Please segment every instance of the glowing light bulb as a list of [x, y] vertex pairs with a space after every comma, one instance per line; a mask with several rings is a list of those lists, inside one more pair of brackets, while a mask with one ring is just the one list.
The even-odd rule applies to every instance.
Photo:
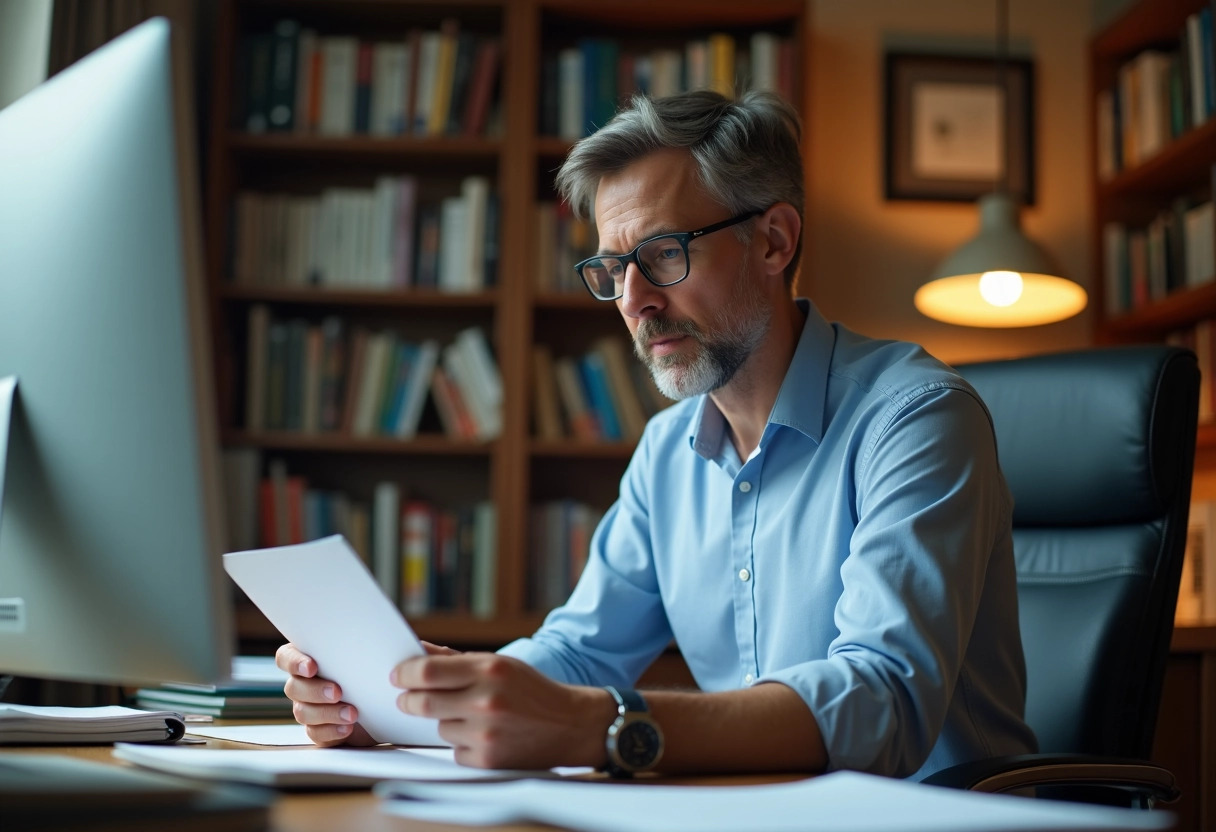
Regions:
[[979, 281], [979, 291], [984, 300], [993, 306], [1006, 307], [1016, 303], [1021, 296], [1023, 291], [1023, 278], [1018, 272], [1008, 271], [990, 271], [982, 274]]

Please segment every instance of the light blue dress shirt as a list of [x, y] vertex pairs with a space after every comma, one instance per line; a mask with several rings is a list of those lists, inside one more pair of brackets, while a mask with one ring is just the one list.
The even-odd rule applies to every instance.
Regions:
[[807, 300], [798, 301], [808, 318], [758, 448], [746, 461], [738, 458], [722, 414], [706, 395], [680, 402], [651, 419], [622, 480], [620, 494], [593, 536], [588, 564], [568, 602], [551, 613], [537, 633], [502, 649], [563, 683], [630, 686], [673, 637], [702, 691], [723, 691], [762, 682], [781, 682], [799, 693], [819, 723], [832, 769], [853, 769], [895, 776], [923, 775], [965, 760], [1036, 751], [1035, 737], [1024, 722], [1025, 670], [1018, 625], [1010, 520], [1012, 502], [998, 465], [989, 414], [965, 380], [915, 345], [870, 339], [825, 321]]

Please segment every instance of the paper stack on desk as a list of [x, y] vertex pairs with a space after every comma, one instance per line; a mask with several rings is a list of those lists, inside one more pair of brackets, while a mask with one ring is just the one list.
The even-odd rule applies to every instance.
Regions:
[[457, 824], [503, 824], [537, 822], [588, 832], [900, 832], [1062, 832], [1170, 829], [1175, 819], [1170, 812], [1144, 811], [960, 791], [853, 772], [840, 772], [790, 783], [749, 786], [684, 786], [655, 783], [525, 781], [481, 784], [385, 783], [377, 787], [387, 813], [419, 820]]
[[187, 777], [228, 781], [283, 788], [363, 788], [390, 779], [433, 781], [501, 780], [524, 777], [557, 777], [557, 772], [482, 769], [463, 766], [455, 762], [453, 749], [404, 749], [381, 746], [372, 748], [318, 748], [265, 751], [192, 748], [186, 747], [160, 748], [120, 744], [114, 750], [114, 757], [156, 770]]

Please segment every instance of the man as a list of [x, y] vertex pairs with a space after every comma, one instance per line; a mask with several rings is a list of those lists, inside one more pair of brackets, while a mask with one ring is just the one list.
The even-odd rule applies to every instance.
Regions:
[[[577, 267], [593, 296], [615, 301], [660, 390], [681, 401], [652, 419], [621, 482], [620, 496], [595, 533], [587, 566], [570, 599], [533, 635], [492, 654], [460, 654], [440, 648], [391, 669], [403, 712], [436, 719], [462, 764], [495, 767], [599, 766], [619, 775], [641, 770], [731, 771], [856, 769], [897, 776], [921, 775], [968, 759], [1035, 751], [1035, 739], [1023, 720], [1025, 676], [1017, 619], [1008, 493], [998, 466], [992, 429], [984, 404], [962, 379], [914, 345], [870, 340], [824, 320], [808, 301], [790, 299], [801, 246], [803, 200], [796, 114], [773, 95], [752, 93], [735, 102], [704, 90], [652, 101], [642, 98], [572, 150], [558, 177], [559, 190], [577, 212], [594, 209], [601, 253]], [[287, 644], [277, 654], [297, 716], [318, 744], [368, 741], [336, 683], [316, 678], [316, 662]], [[702, 691], [637, 693], [628, 689], [673, 636]]]

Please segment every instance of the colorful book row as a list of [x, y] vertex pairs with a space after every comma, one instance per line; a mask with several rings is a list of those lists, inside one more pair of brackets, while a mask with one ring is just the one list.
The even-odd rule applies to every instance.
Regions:
[[1098, 93], [1096, 107], [1099, 179], [1106, 180], [1149, 159], [1182, 134], [1203, 124], [1216, 113], [1216, 48], [1213, 43], [1213, 11], [1210, 5], [1189, 16], [1173, 48], [1146, 49], [1119, 66], [1115, 85]]
[[658, 98], [688, 90], [709, 88], [731, 97], [747, 89], [770, 90], [794, 101], [795, 58], [793, 40], [767, 32], [754, 32], [744, 40], [726, 32], [687, 41], [682, 48], [662, 48], [646, 51], [632, 51], [613, 38], [583, 38], [576, 44], [543, 56], [540, 119], [540, 133], [576, 141], [606, 123], [635, 92]]
[[[1103, 226], [1103, 267], [1105, 279], [1105, 309], [1107, 314], [1113, 316], [1159, 301], [1174, 291], [1203, 285], [1216, 279], [1216, 217], [1209, 189], [1205, 189], [1201, 198], [1182, 194], [1166, 208], [1158, 212], [1147, 225], [1139, 226], [1110, 221]], [[1212, 170], [1212, 178], [1216, 183], [1216, 165]]]
[[564, 603], [582, 573], [588, 557], [591, 538], [605, 512], [589, 505], [566, 499], [534, 505], [530, 510], [530, 549], [532, 560], [529, 578], [527, 605], [530, 610], [546, 611]]
[[402, 39], [372, 41], [345, 35], [323, 35], [290, 19], [279, 20], [270, 31], [248, 35], [239, 48], [234, 121], [250, 133], [289, 132], [337, 137], [361, 134], [376, 136], [479, 136], [495, 132], [501, 49], [499, 38], [464, 32], [456, 18], [447, 18], [436, 31], [411, 28]]
[[397, 290], [418, 287], [457, 293], [480, 291], [497, 283], [498, 257], [498, 200], [485, 176], [467, 176], [461, 181], [459, 192], [435, 201], [420, 201], [416, 176], [379, 177], [371, 189], [343, 187], [326, 188], [316, 195], [281, 194], [242, 190], [235, 199], [229, 278], [238, 285], [303, 286]]
[[576, 218], [566, 201], [540, 201], [536, 207], [537, 262], [535, 272], [537, 291], [543, 293], [548, 292], [585, 294], [587, 290], [573, 268], [574, 264], [594, 254], [598, 246], [598, 239], [594, 226], [586, 220]]
[[245, 428], [249, 431], [296, 431], [306, 433], [336, 433], [361, 437], [384, 436], [407, 440], [418, 434], [428, 402], [433, 401], [442, 432], [455, 438], [485, 440], [496, 438], [502, 429], [502, 383], [499, 369], [484, 332], [478, 326], [460, 330], [446, 346], [431, 338], [415, 343], [390, 330], [373, 331], [363, 326], [350, 327], [341, 317], [327, 316], [319, 324], [299, 318], [275, 320], [265, 304], [254, 304], [249, 308], [246, 379]]
[[591, 350], [582, 355], [554, 356], [548, 346], [541, 344], [534, 346], [532, 371], [534, 428], [537, 438], [548, 440], [568, 438], [590, 441], [637, 441], [650, 417], [672, 402], [658, 391], [645, 367], [627, 353], [626, 345], [620, 338], [606, 337], [596, 341]]

